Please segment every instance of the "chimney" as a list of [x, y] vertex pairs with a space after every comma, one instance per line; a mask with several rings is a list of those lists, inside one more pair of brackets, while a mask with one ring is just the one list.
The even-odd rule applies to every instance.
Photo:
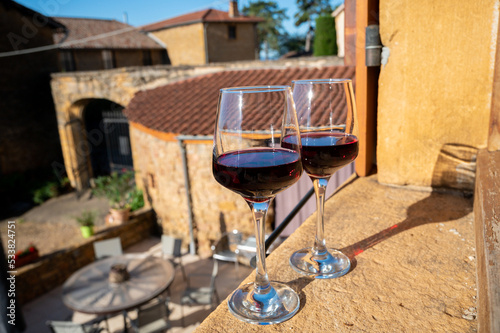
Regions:
[[230, 0], [229, 3], [229, 13], [228, 11], [229, 17], [238, 17], [239, 15], [238, 8], [238, 4], [237, 0]]

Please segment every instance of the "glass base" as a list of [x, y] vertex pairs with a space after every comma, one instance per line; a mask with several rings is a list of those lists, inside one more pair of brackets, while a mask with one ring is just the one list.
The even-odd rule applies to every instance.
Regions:
[[238, 319], [251, 324], [266, 325], [280, 323], [289, 319], [298, 311], [300, 305], [300, 301], [296, 292], [288, 286], [282, 283], [272, 281], [268, 292], [264, 294], [255, 292], [254, 283], [249, 283], [244, 285], [233, 293], [228, 303], [229, 310]]
[[336, 278], [345, 275], [350, 269], [351, 264], [349, 259], [346, 255], [339, 251], [334, 249], [327, 249], [327, 252], [316, 254], [314, 254], [311, 247], [299, 250], [292, 254], [289, 261], [292, 268], [299, 273], [321, 279], [325, 279]]

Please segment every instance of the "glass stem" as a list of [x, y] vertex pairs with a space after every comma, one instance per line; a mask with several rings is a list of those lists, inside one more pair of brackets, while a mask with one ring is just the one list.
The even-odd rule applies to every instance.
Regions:
[[314, 244], [312, 248], [313, 254], [316, 255], [325, 253], [327, 251], [326, 246], [324, 231], [324, 207], [326, 191], [328, 179], [322, 178], [313, 178], [313, 184], [316, 198], [317, 212], [316, 234]]
[[263, 202], [253, 202], [247, 201], [252, 211], [254, 223], [256, 242], [256, 276], [254, 284], [255, 286], [255, 293], [260, 294], [267, 294], [270, 290], [270, 285], [265, 262], [266, 257], [265, 242], [265, 221], [267, 213], [271, 200]]

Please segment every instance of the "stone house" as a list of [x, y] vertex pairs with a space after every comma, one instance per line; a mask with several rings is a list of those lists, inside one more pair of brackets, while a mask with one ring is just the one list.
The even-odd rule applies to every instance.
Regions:
[[[105, 69], [120, 67], [164, 64], [169, 63], [165, 48], [132, 26], [112, 20], [102, 20], [58, 17], [50, 18], [10, 0], [0, 0], [0, 52], [4, 52], [9, 56], [0, 57], [0, 112], [2, 119], [0, 123], [0, 175], [31, 170], [51, 168], [62, 176], [64, 170], [53, 100], [50, 89], [50, 74], [56, 72]], [[102, 115], [97, 115], [91, 120], [96, 127], [102, 120]], [[38, 47], [48, 48], [42, 52], [27, 50]], [[111, 104], [104, 107], [109, 110], [120, 110]], [[104, 38], [95, 37], [104, 33]]]
[[335, 18], [336, 38], [337, 46], [338, 50], [337, 55], [340, 57], [344, 57], [345, 52], [344, 47], [344, 38], [345, 32], [344, 34], [345, 22], [345, 7], [344, 3], [341, 3], [331, 14], [331, 16]]
[[150, 33], [163, 42], [167, 47], [170, 59], [173, 65], [195, 65], [222, 62], [258, 59], [256, 25], [264, 20], [256, 17], [247, 17], [239, 14], [237, 1], [230, 1], [229, 12], [213, 9], [201, 10], [144, 26], [140, 29], [146, 32]]
[[61, 163], [62, 159], [56, 121], [49, 83], [50, 73], [58, 71], [57, 50], [49, 50], [35, 53], [25, 52], [29, 49], [46, 46], [53, 43], [52, 37], [55, 32], [65, 30], [64, 26], [55, 20], [9, 0], [0, 0], [0, 53], [4, 56], [0, 57], [0, 176], [3, 175], [46, 167], [55, 162]]
[[114, 20], [62, 17], [53, 18], [66, 27], [65, 31], [61, 31], [54, 34], [54, 44], [60, 44], [59, 52], [60, 71], [75, 71], [108, 69], [132, 66], [145, 66], [169, 63], [165, 48], [157, 42], [140, 32], [136, 28], [124, 23]]

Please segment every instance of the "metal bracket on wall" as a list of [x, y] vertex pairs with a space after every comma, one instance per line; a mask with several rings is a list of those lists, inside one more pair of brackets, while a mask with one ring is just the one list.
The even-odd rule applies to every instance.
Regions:
[[381, 65], [381, 57], [382, 45], [380, 36], [379, 31], [379, 25], [368, 25], [365, 30], [365, 65], [368, 67], [376, 67]]

